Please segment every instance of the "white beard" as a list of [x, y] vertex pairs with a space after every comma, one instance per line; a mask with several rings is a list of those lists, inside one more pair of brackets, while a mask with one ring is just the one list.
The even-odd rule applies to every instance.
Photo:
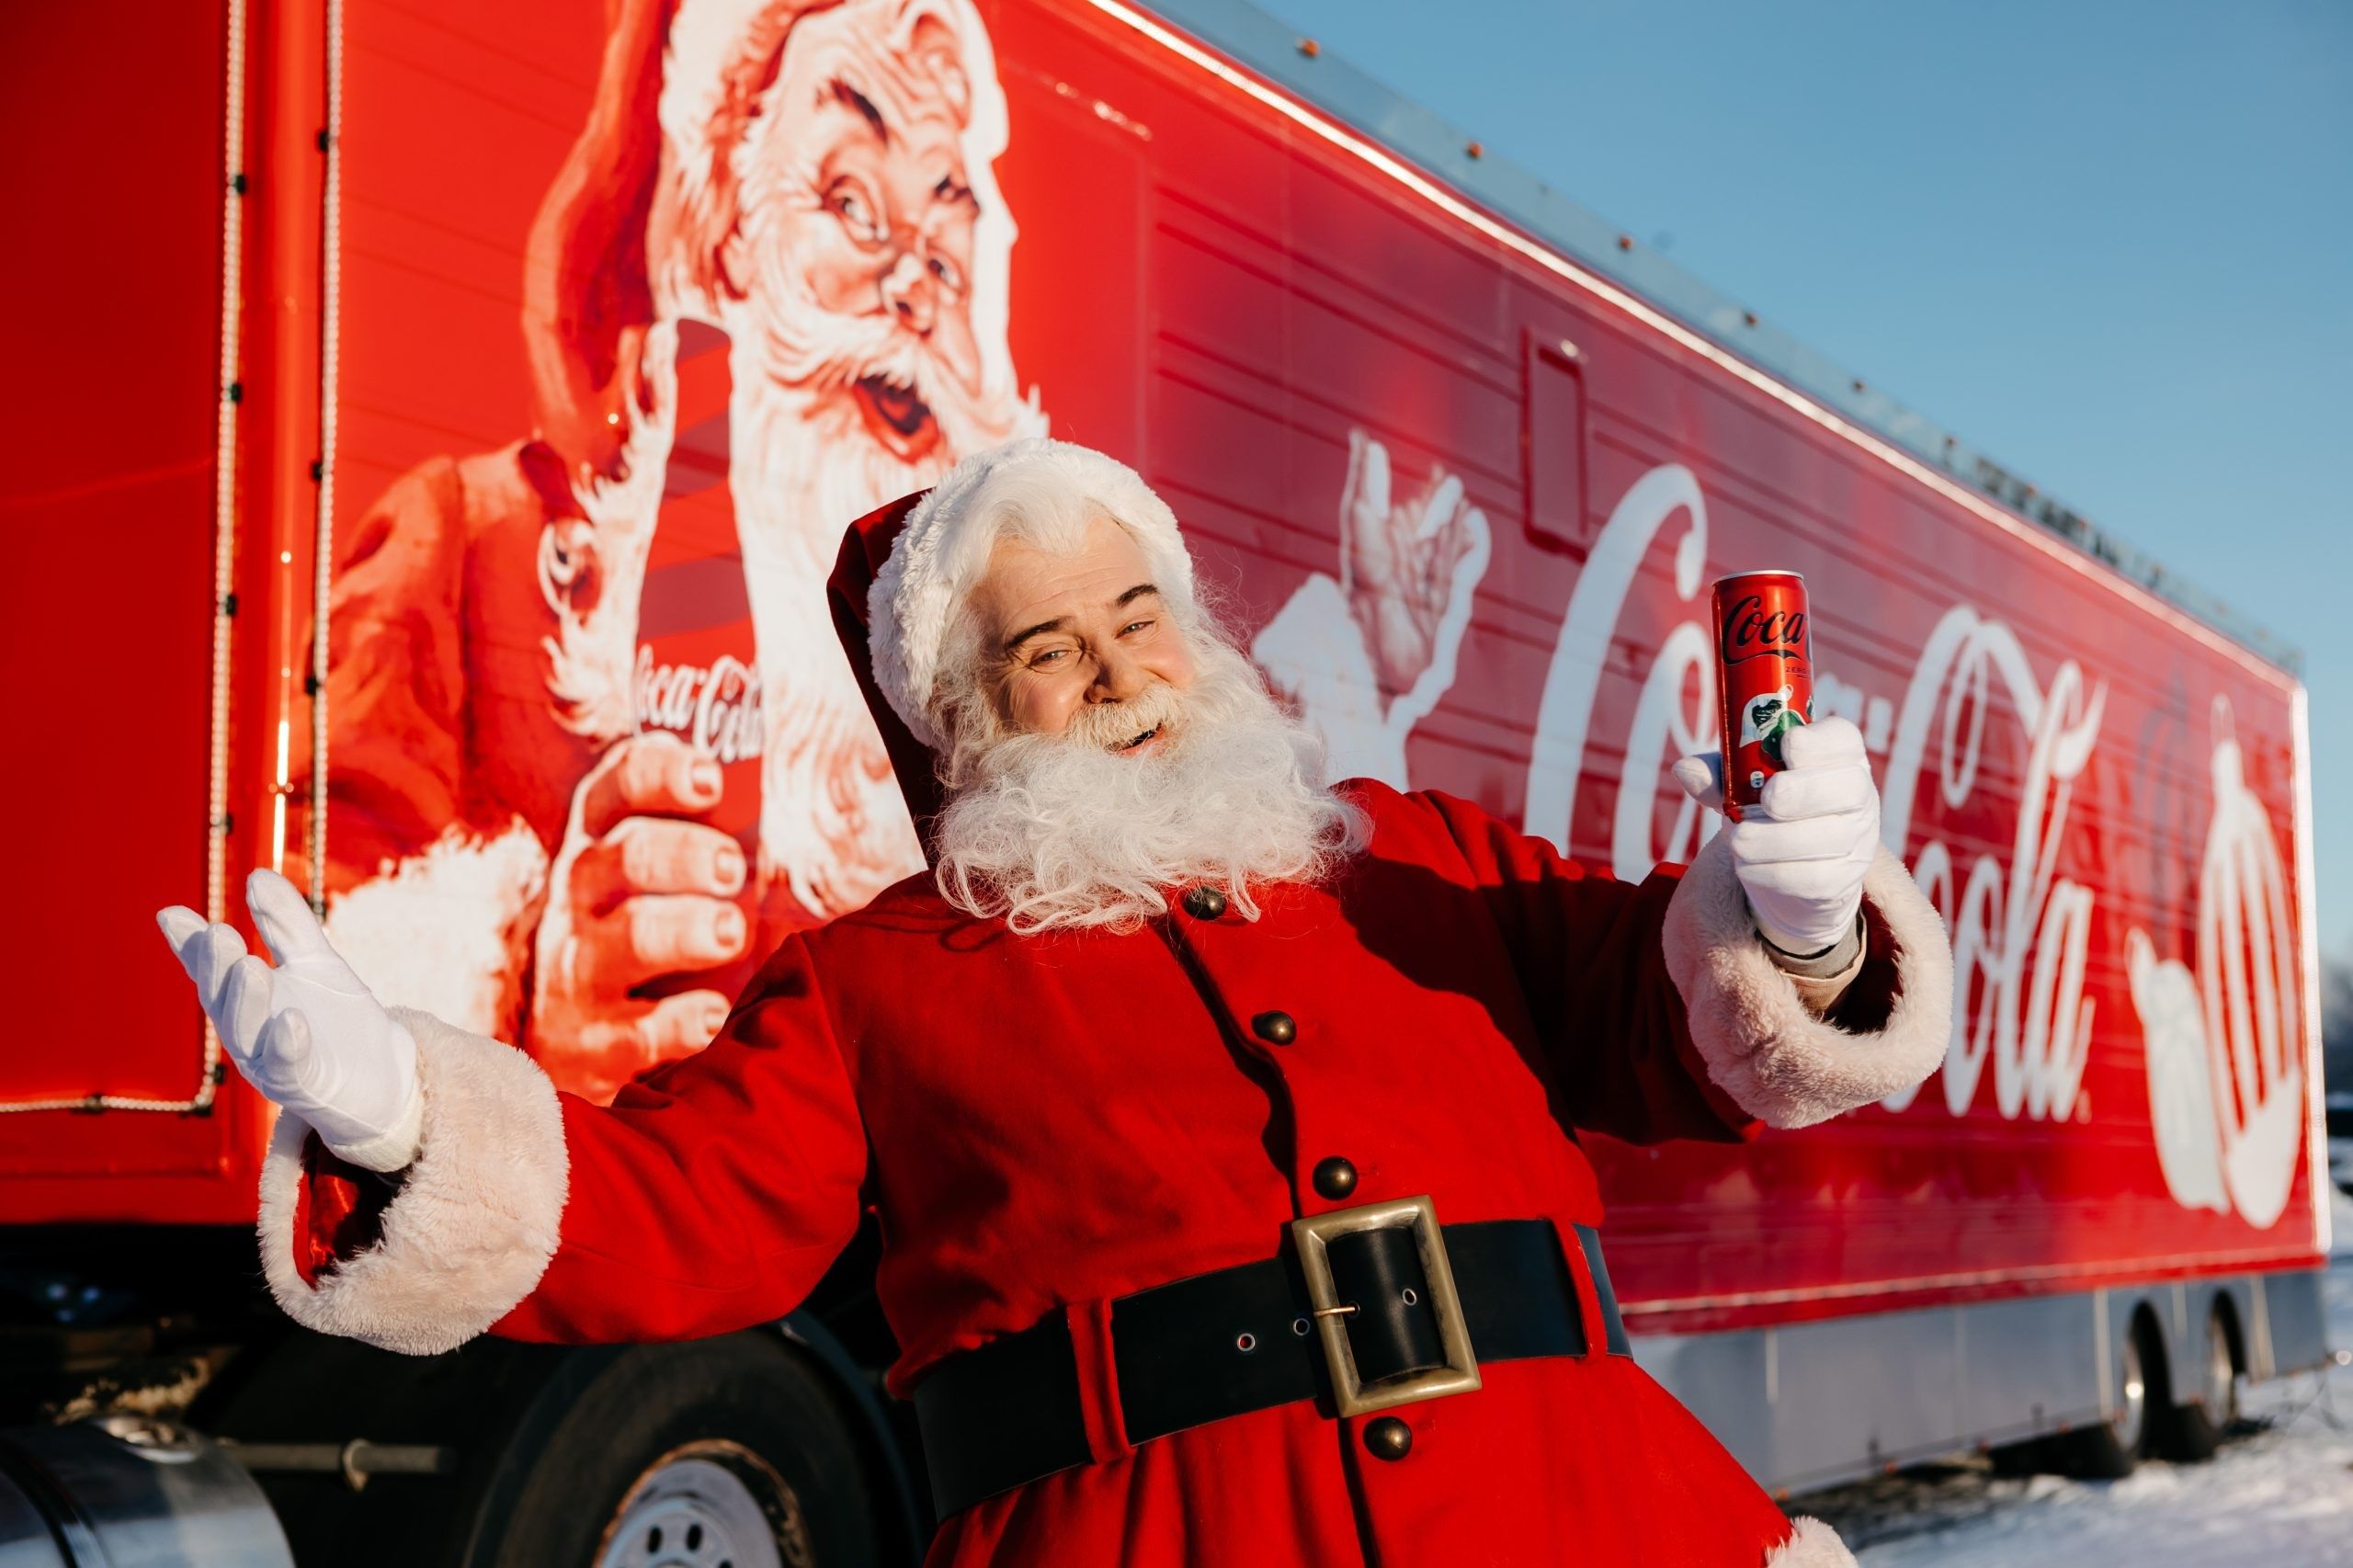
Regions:
[[[1202, 638], [1196, 682], [1184, 689], [1155, 684], [1132, 701], [1086, 709], [1063, 736], [987, 733], [995, 726], [969, 718], [959, 728], [985, 732], [959, 740], [948, 768], [953, 792], [936, 826], [938, 886], [952, 904], [980, 917], [1001, 916], [1020, 935], [1069, 926], [1129, 930], [1166, 911], [1170, 890], [1203, 883], [1222, 889], [1244, 917], [1257, 917], [1253, 886], [1319, 881], [1364, 843], [1363, 813], [1321, 784], [1322, 743], [1277, 707], [1246, 659], [1227, 642]], [[1128, 758], [1105, 748], [1165, 723], [1162, 751]]]

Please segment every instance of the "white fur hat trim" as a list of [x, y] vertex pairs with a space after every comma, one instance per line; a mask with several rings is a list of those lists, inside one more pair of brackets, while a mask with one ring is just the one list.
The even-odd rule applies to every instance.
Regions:
[[870, 650], [876, 683], [894, 711], [921, 744], [937, 751], [944, 743], [930, 712], [945, 641], [956, 609], [956, 585], [949, 578], [949, 542], [973, 520], [994, 483], [1013, 474], [1043, 470], [1070, 484], [1127, 528], [1143, 548], [1160, 587], [1174, 599], [1191, 597], [1194, 570], [1173, 512], [1131, 468], [1097, 450], [1046, 437], [1029, 437], [985, 449], [963, 460], [913, 509], [869, 594]]

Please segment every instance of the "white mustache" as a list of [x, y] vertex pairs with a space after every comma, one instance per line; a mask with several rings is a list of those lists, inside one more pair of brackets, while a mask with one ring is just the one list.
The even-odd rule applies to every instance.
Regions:
[[840, 392], [870, 376], [878, 376], [912, 390], [928, 404], [971, 402], [979, 389], [967, 389], [930, 351], [923, 339], [888, 312], [844, 313], [830, 310], [813, 297], [805, 277], [781, 245], [760, 246], [756, 272], [747, 297], [763, 347], [763, 371], [779, 384], [822, 392]]
[[1180, 731], [1184, 697], [1180, 689], [1156, 680], [1132, 698], [1115, 702], [1083, 705], [1072, 717], [1062, 737], [1074, 745], [1094, 750], [1120, 751], [1143, 734], [1155, 730]]
[[[1200, 673], [1186, 691], [1157, 684], [1136, 700], [1094, 706], [1061, 735], [979, 733], [960, 737], [945, 771], [952, 794], [936, 827], [938, 884], [949, 902], [975, 915], [1003, 915], [1017, 933], [1068, 926], [1132, 927], [1165, 910], [1167, 889], [1204, 880], [1227, 891], [1239, 913], [1256, 918], [1253, 885], [1320, 878], [1362, 843], [1363, 822], [1356, 809], [1320, 785], [1321, 745], [1272, 701], [1240, 651], [1221, 641], [1199, 647]], [[1130, 760], [1109, 754], [1150, 726], [1156, 712], [1180, 726], [1172, 747], [1148, 757]]]

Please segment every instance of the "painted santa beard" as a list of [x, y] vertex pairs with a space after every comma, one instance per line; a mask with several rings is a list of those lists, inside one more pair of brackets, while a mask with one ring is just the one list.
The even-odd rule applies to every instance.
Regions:
[[[944, 380], [903, 332], [898, 345], [883, 346], [862, 324], [827, 313], [795, 283], [769, 278], [773, 290], [736, 307], [735, 339], [757, 347], [736, 394], [733, 489], [763, 686], [765, 742], [761, 841], [763, 862], [787, 877], [796, 899], [813, 914], [827, 917], [855, 908], [923, 864], [920, 847], [866, 705], [835, 631], [824, 588], [847, 523], [889, 501], [933, 483], [959, 457], [1043, 425], [1035, 412], [1007, 398], [992, 406], [937, 390]], [[884, 364], [897, 365], [942, 422], [943, 441], [924, 460], [905, 460], [875, 440], [855, 402], [855, 382]], [[795, 360], [793, 345], [831, 345]], [[813, 380], [792, 379], [813, 364]]]
[[[855, 314], [830, 311], [817, 299], [794, 241], [798, 224], [832, 222], [817, 181], [826, 147], [776, 140], [779, 115], [761, 116], [743, 163], [739, 229], [726, 243], [728, 268], [744, 291], [720, 312], [741, 358], [736, 403], [734, 489], [763, 680], [767, 752], [763, 767], [762, 859], [784, 872], [801, 904], [828, 916], [855, 907], [922, 863], [920, 847], [863, 698], [833, 631], [824, 588], [846, 526], [877, 506], [933, 483], [961, 457], [1017, 437], [1044, 433], [1043, 415], [1016, 396], [1010, 376], [975, 368], [980, 382], [969, 383], [885, 309]], [[858, 78], [894, 123], [909, 122], [937, 101], [881, 39], [856, 34], [833, 40], [843, 79]], [[936, 428], [928, 449], [911, 459], [890, 448], [869, 424], [859, 388], [870, 381], [922, 403]], [[974, 344], [979, 365], [1008, 368], [1004, 343]], [[973, 268], [1002, 272], [1004, 242], [972, 258]], [[797, 61], [778, 85], [825, 75], [813, 61]], [[984, 173], [995, 146], [979, 148], [982, 200], [994, 196]]]
[[[931, 484], [964, 456], [1019, 437], [1045, 433], [1040, 411], [1006, 392], [968, 386], [925, 348], [921, 340], [886, 316], [847, 316], [827, 311], [772, 250], [749, 296], [725, 312], [730, 334], [755, 349], [738, 401], [738, 470], [749, 470], [735, 488], [751, 534], [781, 550], [799, 539], [813, 569], [829, 574], [844, 527], [873, 507]], [[874, 379], [906, 392], [928, 407], [939, 437], [923, 457], [904, 458], [874, 437], [859, 406], [858, 384]]]
[[[1061, 735], [1008, 733], [969, 703], [947, 771], [952, 792], [936, 829], [938, 887], [952, 904], [978, 916], [1002, 915], [1017, 934], [1072, 926], [1130, 929], [1165, 911], [1169, 889], [1206, 882], [1227, 890], [1238, 913], [1255, 919], [1254, 885], [1317, 880], [1362, 841], [1361, 814], [1320, 784], [1321, 743], [1275, 706], [1245, 657], [1228, 645], [1202, 647], [1196, 683], [1183, 689], [1157, 684], [1140, 700], [1094, 706]], [[1157, 724], [1164, 729], [1163, 749], [1139, 757], [1112, 750]]]
[[553, 716], [563, 728], [598, 744], [610, 744], [637, 730], [634, 689], [638, 611], [673, 439], [670, 404], [675, 402], [675, 330], [649, 334], [641, 372], [658, 392], [653, 412], [632, 410], [613, 473], [595, 475], [574, 489], [587, 528], [586, 569], [594, 574], [596, 590], [581, 608], [569, 583], [558, 582], [551, 568], [562, 519], [551, 518], [543, 525], [538, 558], [542, 597], [556, 619], [555, 631], [540, 641], [549, 660], [548, 687]]
[[790, 389], [759, 384], [738, 393], [735, 472], [731, 475], [763, 695], [761, 858], [765, 871], [785, 876], [798, 903], [821, 918], [845, 913], [923, 865], [920, 848], [865, 702], [832, 624], [824, 585], [846, 526], [876, 506], [933, 481], [935, 465], [909, 465], [876, 447], [854, 410], [833, 410]]

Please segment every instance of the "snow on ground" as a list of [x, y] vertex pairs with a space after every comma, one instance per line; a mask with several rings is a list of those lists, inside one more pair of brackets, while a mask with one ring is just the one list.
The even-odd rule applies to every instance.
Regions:
[[2233, 1438], [2214, 1460], [2200, 1466], [2146, 1462], [2131, 1476], [2115, 1483], [2073, 1482], [2055, 1477], [1995, 1478], [1982, 1462], [1959, 1462], [1846, 1489], [1804, 1502], [1836, 1523], [1865, 1568], [2319, 1568], [2353, 1564], [2353, 1380], [2338, 1372], [2333, 1412], [2313, 1376], [2283, 1381], [2275, 1393], [2291, 1395], [2265, 1414], [2268, 1424]]
[[[2353, 1370], [2339, 1369], [2245, 1388], [2241, 1426], [2216, 1459], [2198, 1466], [2147, 1462], [2120, 1483], [2085, 1483], [2047, 1476], [2000, 1479], [1983, 1460], [1961, 1460], [1796, 1500], [1795, 1506], [1835, 1523], [1868, 1568], [2353, 1568]], [[2353, 1347], [2353, 1199], [2336, 1194], [2335, 1255], [2326, 1284], [2332, 1346]]]

